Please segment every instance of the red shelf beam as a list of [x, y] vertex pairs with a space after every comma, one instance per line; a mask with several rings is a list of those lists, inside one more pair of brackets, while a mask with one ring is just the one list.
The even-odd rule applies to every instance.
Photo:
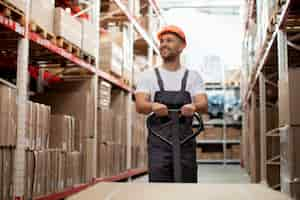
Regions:
[[5, 27], [23, 36], [25, 35], [25, 31], [24, 27], [23, 27], [18, 23], [6, 17], [4, 17], [1, 13], [0, 16], [0, 24], [1, 24]]

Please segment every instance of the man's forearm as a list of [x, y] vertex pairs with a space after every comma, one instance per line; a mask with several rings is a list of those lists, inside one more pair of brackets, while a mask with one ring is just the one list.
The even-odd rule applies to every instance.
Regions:
[[150, 102], [145, 102], [141, 104], [139, 105], [140, 106], [136, 105], [137, 112], [143, 114], [145, 114], [146, 115], [151, 113], [152, 111], [152, 103]]
[[196, 112], [205, 113], [209, 112], [208, 111], [208, 106], [207, 102], [199, 102], [195, 103], [192, 104], [194, 104], [196, 108]]

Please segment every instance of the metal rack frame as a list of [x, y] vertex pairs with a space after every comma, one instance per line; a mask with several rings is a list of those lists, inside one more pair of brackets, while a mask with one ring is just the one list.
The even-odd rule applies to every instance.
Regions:
[[[262, 48], [255, 50], [258, 55], [252, 67], [250, 63], [243, 63], [253, 68], [253, 72], [249, 75], [249, 79], [246, 83], [246, 87], [244, 88], [243, 105], [245, 112], [250, 112], [249, 108], [254, 101], [259, 100], [259, 104], [258, 108], [260, 121], [259, 130], [259, 136], [260, 144], [259, 148], [260, 164], [260, 174], [259, 181], [269, 186], [274, 189], [280, 189], [281, 185], [280, 180], [276, 180], [280, 183], [274, 183], [274, 177], [270, 181], [268, 174], [270, 172], [279, 177], [283, 175], [280, 172], [280, 155], [270, 155], [270, 150], [266, 149], [271, 140], [276, 143], [278, 150], [280, 150], [280, 134], [276, 133], [288, 127], [279, 127], [279, 124], [271, 130], [268, 130], [268, 116], [267, 105], [273, 105], [269, 103], [267, 97], [267, 87], [275, 87], [276, 91], [280, 91], [276, 83], [271, 82], [268, 80], [269, 76], [278, 76], [278, 80], [287, 80], [288, 78], [289, 58], [289, 49], [294, 49], [296, 46], [289, 45], [288, 38], [290, 33], [299, 34], [300, 30], [294, 28], [300, 25], [299, 21], [300, 15], [296, 13], [295, 8], [299, 9], [299, 2], [292, 0], [279, 0], [275, 3], [281, 3], [280, 8], [275, 15], [275, 19], [274, 24], [270, 23], [268, 36], [263, 43]], [[246, 23], [246, 31], [245, 38], [247, 38], [247, 32], [249, 28], [249, 21], [253, 14], [255, 1], [250, 0], [249, 12]], [[245, 118], [244, 122], [243, 137], [243, 144], [247, 147], [247, 135], [248, 133], [247, 124], [252, 123], [250, 118]], [[289, 23], [290, 19], [297, 19], [297, 22]], [[246, 158], [247, 152], [244, 152], [244, 158]], [[280, 117], [281, 113], [279, 111], [278, 116]], [[245, 164], [248, 165], [246, 159]]]
[[[29, 31], [29, 11], [31, 0], [26, 0], [26, 9], [24, 15], [26, 24], [23, 26], [13, 20], [6, 17], [0, 13], [0, 28], [9, 32], [17, 42], [13, 49], [17, 55], [17, 75], [16, 73], [17, 81], [16, 86], [1, 79], [1, 82], [12, 85], [17, 89], [17, 107], [18, 111], [17, 116], [17, 140], [14, 159], [14, 174], [13, 178], [14, 190], [13, 198], [17, 200], [22, 200], [24, 195], [25, 159], [25, 151], [26, 147], [25, 136], [26, 101], [28, 100], [28, 78], [29, 54], [31, 46], [34, 45], [38, 46], [40, 49], [47, 50], [50, 56], [58, 60], [62, 60], [88, 70], [91, 74], [94, 86], [93, 89], [96, 95], [98, 80], [99, 77], [128, 92], [129, 105], [131, 105], [132, 88], [119, 79], [99, 69], [98, 65], [99, 61], [99, 36], [97, 39], [97, 50], [95, 66], [92, 65], [53, 44], [48, 40], [43, 38], [37, 34]], [[152, 61], [152, 54], [154, 50], [158, 54], [158, 45], [138, 23], [134, 16], [131, 14], [133, 10], [133, 0], [129, 0], [130, 9], [128, 10], [120, 0], [114, 0], [115, 2], [125, 14], [129, 20], [127, 33], [131, 39], [127, 49], [130, 56], [127, 63], [129, 66], [133, 66], [133, 34], [134, 30], [138, 31], [149, 46], [149, 55], [148, 59]], [[129, 147], [127, 150], [127, 171], [118, 175], [111, 177], [97, 179], [96, 177], [92, 182], [70, 188], [60, 193], [38, 198], [36, 199], [49, 199], [53, 200], [63, 198], [69, 195], [84, 189], [89, 186], [99, 182], [110, 181], [117, 181], [127, 179], [134, 176], [148, 172], [147, 169], [131, 169], [131, 151]], [[94, 0], [92, 21], [96, 22], [95, 30], [100, 33], [100, 24], [98, 23], [100, 20], [100, 0]], [[155, 12], [158, 17], [162, 20], [161, 12], [157, 2], [154, 0], [149, 0], [149, 14]], [[131, 141], [131, 121], [131, 107], [128, 105], [128, 134], [127, 143], [130, 147]], [[95, 178], [97, 172], [93, 172]], [[96, 126], [97, 119], [95, 120], [95, 128]], [[97, 100], [97, 94], [95, 97]]]

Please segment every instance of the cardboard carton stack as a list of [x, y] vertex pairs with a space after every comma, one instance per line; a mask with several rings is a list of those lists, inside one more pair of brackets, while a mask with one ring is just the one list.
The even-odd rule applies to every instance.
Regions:
[[121, 91], [117, 89], [111, 90], [110, 85], [102, 81], [99, 85], [98, 98], [98, 102], [100, 102], [98, 105], [98, 124], [97, 147], [97, 155], [98, 159], [97, 168], [97, 177], [105, 177], [115, 175], [125, 171], [126, 169], [126, 155], [127, 133], [127, 97], [124, 91]]
[[56, 9], [55, 7], [54, 24], [54, 32], [56, 36], [60, 36], [60, 37], [77, 46], [77, 47], [81, 47], [82, 37], [82, 27], [80, 22], [77, 18], [73, 17], [63, 9], [58, 7]]
[[[28, 117], [27, 130], [29, 130], [27, 136], [30, 149], [26, 150], [26, 162], [25, 185], [25, 194], [26, 198], [37, 197], [61, 191], [66, 188], [82, 182], [81, 165], [82, 155], [77, 148], [81, 148], [81, 144], [80, 140], [76, 141], [76, 137], [81, 138], [75, 135], [81, 135], [81, 130], [79, 125], [76, 126], [76, 122], [80, 123], [70, 116], [64, 115], [54, 115], [50, 116], [50, 107], [35, 103], [28, 102], [28, 111], [27, 113]], [[40, 130], [33, 127], [37, 127], [43, 130], [48, 130], [50, 134], [42, 134], [45, 132], [31, 131], [34, 130]], [[39, 140], [39, 135], [43, 136]], [[47, 135], [44, 142], [44, 136]], [[42, 123], [38, 123], [40, 119]], [[43, 116], [43, 109], [45, 113]], [[41, 140], [43, 142], [37, 142]]]
[[122, 76], [123, 56], [123, 52], [121, 48], [118, 45], [111, 41], [100, 41], [100, 50], [99, 65], [100, 69], [106, 72], [112, 73], [117, 76], [121, 77]]
[[50, 132], [50, 114], [51, 110], [49, 106], [28, 101], [27, 103], [27, 107], [26, 128], [26, 142], [28, 147], [33, 150], [42, 150], [48, 148], [48, 139]]
[[132, 120], [133, 118], [132, 131], [132, 168], [145, 168], [147, 165], [147, 145], [146, 140], [147, 142], [147, 136], [148, 132], [146, 126], [146, 116], [137, 113], [135, 109], [135, 105], [133, 105]]
[[278, 101], [279, 105], [279, 127], [286, 127], [281, 129], [280, 134], [280, 146], [281, 164], [280, 169], [281, 183], [282, 191], [289, 194], [293, 199], [300, 199], [300, 186], [299, 182], [300, 172], [300, 160], [298, 155], [300, 144], [300, 131], [299, 124], [300, 126], [299, 109], [300, 111], [299, 104], [300, 96], [298, 91], [299, 87], [299, 78], [300, 72], [299, 68], [288, 68], [288, 78], [283, 78], [279, 80], [279, 97]]
[[226, 127], [226, 139], [229, 140], [240, 140], [241, 134], [241, 129], [239, 128], [230, 127]]
[[16, 126], [17, 124], [16, 117], [17, 112], [16, 111], [17, 107], [16, 102], [16, 92], [15, 90], [1, 84], [0, 85], [0, 147], [16, 146]]
[[206, 127], [203, 133], [199, 134], [197, 138], [199, 140], [222, 140], [223, 138], [223, 128], [221, 127], [215, 127], [211, 126], [213, 127]]
[[30, 19], [31, 23], [33, 23], [37, 25], [47, 32], [52, 33], [54, 32], [53, 27], [54, 21], [54, 17], [55, 1], [53, 0], [44, 1], [44, 0], [33, 0], [31, 1], [30, 14]]
[[12, 186], [13, 180], [13, 171], [14, 167], [13, 163], [14, 155], [14, 149], [5, 147], [0, 147], [0, 200], [14, 199], [13, 198], [13, 184]]
[[81, 21], [82, 31], [82, 35], [81, 46], [82, 50], [92, 56], [96, 56], [97, 44], [96, 42], [95, 42], [98, 36], [96, 31], [95, 24], [94, 24], [87, 20], [83, 19], [84, 20], [79, 20]]

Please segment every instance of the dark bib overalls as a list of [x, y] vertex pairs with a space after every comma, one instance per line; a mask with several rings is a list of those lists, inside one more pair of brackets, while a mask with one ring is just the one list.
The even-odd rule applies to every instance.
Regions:
[[[173, 155], [174, 153], [172, 147], [150, 133], [148, 137], [148, 147], [149, 169], [149, 182], [175, 182], [174, 178]], [[181, 87], [181, 91], [165, 91], [163, 82], [157, 67], [155, 71], [158, 82], [160, 90], [156, 92], [154, 98], [154, 102], [160, 103], [166, 105], [170, 109], [180, 109], [183, 105], [192, 103], [192, 99], [190, 93], [186, 91], [186, 87], [188, 75], [188, 71], [187, 69], [182, 80]], [[181, 182], [186, 183], [196, 183], [197, 181], [196, 147], [196, 140], [192, 139], [186, 143], [181, 147], [181, 154], [180, 158], [174, 158], [176, 159], [180, 159], [181, 167]], [[164, 129], [163, 133], [161, 133], [166, 139], [172, 140], [172, 134], [179, 134], [179, 139], [182, 140], [188, 136], [192, 134], [192, 122], [193, 118], [181, 117], [179, 121], [179, 125], [175, 132], [174, 129]], [[155, 117], [155, 121], [153, 123], [163, 124], [168, 123], [169, 120], [172, 119], [172, 115], [167, 117]]]

